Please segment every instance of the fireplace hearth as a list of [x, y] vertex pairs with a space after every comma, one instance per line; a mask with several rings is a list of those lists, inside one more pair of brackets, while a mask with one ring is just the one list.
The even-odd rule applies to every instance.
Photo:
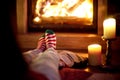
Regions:
[[[80, 32], [88, 33], [88, 32], [92, 33], [92, 32], [99, 35], [102, 35], [103, 31], [102, 27], [103, 25], [102, 26], [103, 21], [107, 15], [107, 0], [93, 0], [93, 2], [97, 4], [93, 5], [97, 7], [93, 7], [94, 12], [93, 13], [93, 23], [92, 25], [88, 25], [74, 24], [70, 24], [64, 23], [64, 25], [60, 23], [54, 24], [51, 23], [47, 24], [47, 28], [48, 27], [51, 25], [54, 26], [58, 26], [56, 27], [52, 30], [54, 30], [55, 28], [56, 33], [57, 31], [60, 32], [75, 32], [75, 33], [77, 32], [82, 33]], [[33, 7], [34, 8], [33, 6], [30, 6], [30, 4], [32, 4], [32, 2], [30, 2], [35, 0], [17, 0], [17, 5], [16, 3], [17, 11], [17, 27], [18, 33], [22, 34], [24, 33], [37, 32], [41, 32], [45, 30], [46, 28], [44, 27], [45, 23], [42, 27], [42, 25], [34, 23], [33, 25], [33, 22], [32, 18], [34, 18], [34, 15], [30, 13], [34, 12], [32, 10]], [[32, 8], [30, 9], [30, 8], [28, 9], [29, 6]]]
[[47, 29], [51, 29], [57, 32], [72, 32], [93, 33], [97, 33], [98, 11], [98, 1], [96, 0], [28, 0], [28, 15], [27, 13], [28, 17], [28, 31], [30, 32], [45, 31]]

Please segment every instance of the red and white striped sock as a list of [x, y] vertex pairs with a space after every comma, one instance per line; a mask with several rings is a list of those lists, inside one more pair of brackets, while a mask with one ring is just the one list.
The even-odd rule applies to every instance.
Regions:
[[56, 49], [56, 37], [55, 33], [51, 30], [46, 30], [45, 33], [45, 37], [46, 47], [47, 49], [52, 47], [52, 48]]
[[37, 48], [38, 49], [42, 52], [46, 50], [46, 46], [45, 39], [45, 35], [42, 35], [39, 39], [38, 41]]

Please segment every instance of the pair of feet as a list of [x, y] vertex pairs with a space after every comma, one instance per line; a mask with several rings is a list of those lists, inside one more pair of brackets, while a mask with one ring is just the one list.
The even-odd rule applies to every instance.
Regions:
[[41, 50], [41, 52], [42, 52], [49, 48], [53, 48], [56, 49], [56, 37], [55, 33], [51, 30], [47, 29], [43, 35], [39, 38], [37, 46], [37, 49]]

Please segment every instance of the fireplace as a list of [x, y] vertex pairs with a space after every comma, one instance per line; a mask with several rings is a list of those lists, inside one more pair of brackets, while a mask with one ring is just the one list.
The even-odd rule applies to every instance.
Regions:
[[[74, 31], [75, 33], [71, 32], [74, 30], [72, 29], [69, 30], [70, 33], [69, 34], [66, 29], [66, 32], [56, 32], [58, 44], [57, 45], [57, 49], [69, 49], [74, 50], [72, 49], [78, 50], [80, 49], [85, 50], [89, 43], [90, 44], [94, 42], [103, 44], [100, 42], [101, 38], [99, 40], [99, 37], [103, 35], [103, 29], [102, 24], [104, 19], [105, 19], [107, 11], [107, 3], [106, 1], [108, 0], [97, 0], [98, 3], [96, 4], [98, 5], [96, 15], [97, 18], [95, 18], [97, 22], [95, 23], [97, 23], [95, 27], [97, 28], [92, 31], [96, 30], [95, 31], [95, 34], [88, 33], [87, 31], [85, 32], [84, 29], [82, 29], [83, 27], [79, 28], [78, 31], [80, 33], [75, 32], [75, 29]], [[40, 35], [44, 33], [45, 32], [38, 31], [40, 32], [32, 31], [28, 30], [28, 26], [31, 26], [27, 24], [29, 23], [29, 18], [31, 18], [27, 10], [28, 10], [28, 1], [30, 0], [17, 0], [17, 31], [19, 35], [19, 39], [17, 40], [19, 40], [22, 47], [23, 48], [32, 48], [36, 47], [36, 43], [35, 45], [37, 39], [38, 39]], [[85, 34], [81, 33], [82, 31], [83, 30], [85, 33]], [[59, 29], [60, 31], [65, 30], [63, 29]]]
[[98, 16], [98, 1], [96, 0], [28, 0], [28, 15], [28, 31], [30, 32], [45, 31], [47, 29], [51, 29], [57, 32], [72, 32], [93, 33], [97, 33], [97, 28]]
[[[102, 26], [103, 21], [107, 15], [106, 12], [107, 14], [107, 0], [93, 0], [93, 12], [94, 10], [93, 15], [93, 20], [92, 25], [82, 25], [82, 23], [80, 24], [76, 24], [74, 23], [70, 24], [63, 22], [65, 23], [61, 23], [55, 24], [49, 23], [49, 26], [48, 24], [44, 24], [48, 26], [49, 28], [50, 24], [55, 27], [54, 29], [59, 32], [65, 31], [66, 32], [81, 32], [79, 33], [83, 32], [88, 33], [88, 32], [93, 33], [91, 32], [98, 34], [98, 35], [102, 35], [103, 31]], [[35, 16], [35, 15], [30, 13], [35, 12], [34, 8], [35, 9], [33, 6], [31, 6], [32, 2], [33, 1], [37, 1], [35, 0], [17, 0], [17, 30], [19, 34], [20, 32], [20, 34], [39, 31], [40, 32], [45, 30], [43, 29], [47, 29], [45, 27], [35, 23], [33, 25], [33, 19]], [[30, 7], [32, 8], [31, 9], [29, 8], [30, 9], [27, 8]], [[74, 22], [73, 20], [72, 22]], [[94, 7], [95, 6], [97, 7]]]
[[[97, 8], [97, 12], [96, 17], [97, 17], [95, 21], [97, 21], [96, 27], [97, 29], [97, 33], [95, 34], [86, 34], [88, 32], [85, 32], [85, 34], [80, 33], [66, 33], [68, 32], [64, 33], [64, 32], [62, 33], [56, 32], [58, 44], [57, 45], [57, 49], [62, 49], [75, 50], [79, 50], [80, 52], [80, 48], [82, 50], [86, 50], [88, 45], [94, 42], [97, 43], [99, 43], [103, 45], [103, 50], [104, 49], [107, 47], [104, 47], [105, 44], [102, 42], [101, 37], [103, 34], [103, 21], [106, 17], [107, 15], [108, 17], [107, 13], [108, 9], [107, 11], [107, 1], [111, 1], [109, 0], [97, 0], [98, 4], [97, 2], [98, 7]], [[31, 18], [28, 14], [28, 13], [27, 9], [28, 11], [27, 5], [28, 7], [28, 1], [30, 0], [16, 0], [17, 2], [16, 6], [17, 8], [16, 7], [17, 15], [17, 26], [16, 31], [18, 32], [18, 36], [20, 44], [23, 49], [32, 49], [36, 47], [36, 44], [35, 44], [38, 39], [43, 32], [40, 31], [37, 33], [33, 31], [33, 32], [28, 30], [28, 24], [29, 20], [27, 19]], [[113, 45], [114, 50], [115, 49], [119, 49], [119, 44], [118, 44], [120, 39], [116, 39], [118, 40], [115, 40], [115, 45]], [[114, 11], [111, 11], [111, 7], [110, 9], [108, 5], [109, 10], [112, 12]], [[113, 6], [113, 3], [111, 3], [109, 4]], [[118, 11], [119, 9], [119, 4], [118, 6]], [[63, 30], [62, 28], [61, 32]], [[120, 30], [119, 28], [118, 32]], [[115, 9], [117, 8], [112, 8]], [[71, 31], [73, 30], [72, 28]], [[81, 32], [80, 30], [79, 32]], [[112, 13], [111, 14], [112, 16]]]

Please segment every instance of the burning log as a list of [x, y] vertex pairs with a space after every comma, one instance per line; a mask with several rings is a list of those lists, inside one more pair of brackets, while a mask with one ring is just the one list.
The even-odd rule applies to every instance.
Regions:
[[58, 24], [58, 23], [62, 24], [66, 23], [64, 24], [82, 24], [91, 25], [93, 23], [89, 20], [91, 19], [86, 18], [82, 18], [72, 17], [42, 17], [42, 23], [51, 23]]
[[81, 5], [79, 4], [81, 4], [86, 0], [78, 0], [78, 2], [68, 9], [68, 12], [72, 12], [73, 11], [79, 6]]

